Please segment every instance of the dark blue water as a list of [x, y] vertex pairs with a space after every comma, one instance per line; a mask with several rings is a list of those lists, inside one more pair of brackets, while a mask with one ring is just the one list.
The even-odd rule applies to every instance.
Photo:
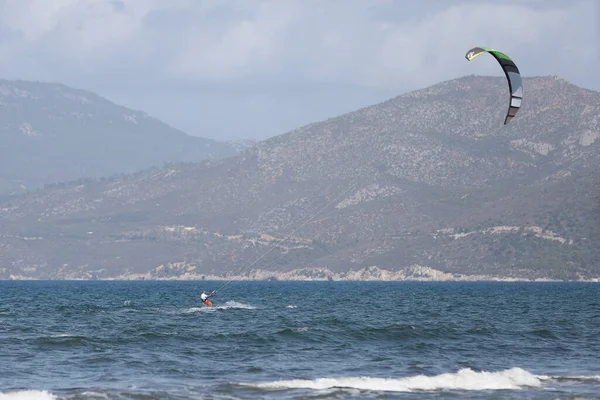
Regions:
[[313, 399], [380, 398], [600, 399], [600, 284], [576, 283], [261, 282], [233, 282], [214, 297], [215, 309], [209, 310], [199, 303], [200, 290], [217, 288], [220, 282], [20, 282], [4, 281], [0, 283], [0, 399], [58, 398], [75, 399], [113, 399], [264, 398], [268, 399], [309, 398]]

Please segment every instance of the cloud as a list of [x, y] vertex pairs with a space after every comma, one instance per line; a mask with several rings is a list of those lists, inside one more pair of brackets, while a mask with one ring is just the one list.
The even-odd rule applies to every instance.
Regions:
[[[101, 92], [112, 99], [145, 110], [189, 131], [205, 125], [216, 130], [222, 124], [229, 133], [250, 125], [253, 132], [268, 126], [269, 109], [274, 109], [283, 116], [269, 128], [264, 128], [268, 133], [329, 115], [385, 96], [419, 88], [443, 80], [471, 74], [502, 74], [492, 57], [480, 57], [470, 63], [463, 58], [466, 51], [473, 46], [490, 46], [504, 51], [514, 59], [525, 76], [558, 75], [578, 84], [600, 90], [600, 83], [595, 66], [599, 62], [600, 10], [596, 0], [432, 0], [408, 3], [404, 0], [233, 0], [213, 1], [177, 0], [0, 0], [0, 75], [9, 78], [56, 81]], [[217, 95], [221, 107], [237, 103], [231, 111], [256, 121], [235, 124], [223, 121], [224, 112], [218, 113], [210, 106]], [[189, 115], [195, 101], [201, 102], [212, 115], [201, 118]], [[333, 96], [331, 86], [356, 88]], [[301, 94], [298, 101], [282, 95], [282, 90]], [[202, 99], [195, 98], [190, 88], [207, 91]], [[166, 87], [188, 87], [186, 93], [175, 93]], [[321, 97], [340, 103], [334, 107], [324, 101], [314, 104]], [[307, 94], [298, 88], [324, 87]], [[187, 108], [184, 116], [177, 108]]]
[[558, 6], [540, 1], [500, 2], [467, 1], [460, 3], [430, 2], [431, 10], [422, 7], [413, 10], [414, 18], [405, 17], [411, 10], [404, 2], [351, 0], [286, 0], [201, 2], [190, 0], [159, 1], [155, 0], [20, 0], [16, 2], [6, 0], [0, 3], [4, 11], [0, 16], [3, 40], [1, 71], [5, 74], [22, 70], [22, 64], [35, 59], [36, 63], [47, 64], [54, 70], [73, 71], [77, 74], [100, 74], [113, 71], [144, 72], [160, 78], [190, 80], [205, 82], [237, 79], [247, 76], [260, 76], [283, 80], [333, 81], [341, 83], [379, 86], [418, 84], [479, 71], [494, 72], [492, 65], [465, 65], [464, 52], [475, 45], [487, 45], [501, 49], [518, 60], [525, 74], [551, 73], [555, 70], [584, 77], [589, 70], [584, 63], [569, 60], [585, 57], [590, 40], [595, 39], [594, 0], [562, 3]]

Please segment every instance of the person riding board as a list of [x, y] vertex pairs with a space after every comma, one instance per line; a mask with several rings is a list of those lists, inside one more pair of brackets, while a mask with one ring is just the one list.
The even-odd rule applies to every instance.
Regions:
[[213, 306], [212, 302], [209, 300], [208, 299], [213, 296], [214, 296], [214, 291], [207, 295], [205, 291], [202, 291], [202, 292], [201, 296], [200, 296], [203, 303], [204, 304], [212, 308]]

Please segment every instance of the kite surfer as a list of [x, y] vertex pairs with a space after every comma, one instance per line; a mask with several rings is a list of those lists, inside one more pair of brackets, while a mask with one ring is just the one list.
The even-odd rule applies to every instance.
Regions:
[[213, 305], [211, 301], [209, 300], [208, 299], [213, 296], [214, 296], [214, 291], [207, 295], [205, 291], [202, 291], [201, 296], [200, 296], [203, 303], [204, 304], [211, 308], [213, 307]]

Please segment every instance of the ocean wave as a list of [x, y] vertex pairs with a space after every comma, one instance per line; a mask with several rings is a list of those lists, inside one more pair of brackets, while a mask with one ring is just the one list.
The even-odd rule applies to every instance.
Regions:
[[110, 398], [108, 394], [91, 391], [87, 391], [80, 394], [89, 400], [90, 399], [96, 399], [94, 398], [101, 399], [108, 399]]
[[166, 337], [176, 336], [180, 335], [176, 332], [143, 332], [138, 334], [138, 336], [143, 337], [149, 339], [163, 338]]
[[66, 313], [80, 313], [84, 314], [97, 313], [104, 313], [111, 308], [107, 306], [101, 306], [97, 304], [91, 303], [86, 303], [84, 304], [62, 304], [56, 305], [54, 309], [61, 312]]
[[529, 334], [536, 337], [547, 339], [559, 339], [559, 338], [554, 332], [549, 329], [536, 329], [528, 332], [528, 334]]
[[559, 382], [569, 382], [569, 381], [586, 383], [589, 382], [600, 382], [600, 375], [594, 375], [592, 376], [538, 376], [542, 380], [553, 380]]
[[46, 336], [41, 336], [36, 339], [41, 342], [50, 343], [56, 343], [77, 342], [81, 342], [88, 341], [92, 339], [87, 336], [83, 335], [71, 334], [56, 334], [52, 335]]
[[53, 394], [47, 391], [29, 390], [21, 390], [23, 391], [0, 392], [0, 400], [55, 400], [58, 398]]
[[182, 312], [180, 313], [187, 314], [199, 312], [209, 312], [212, 310], [208, 307], [192, 307], [180, 311]]
[[73, 347], [86, 346], [90, 345], [93, 341], [93, 339], [89, 337], [84, 335], [66, 334], [56, 334], [52, 335], [40, 336], [32, 339], [35, 341], [33, 342], [45, 349], [50, 348]]
[[211, 308], [206, 306], [198, 307], [193, 307], [183, 310], [182, 313], [210, 312], [217, 310], [241, 309], [253, 310], [258, 309], [257, 307], [247, 304], [234, 301], [229, 301], [221, 305], [216, 305]]
[[[84, 336], [72, 334], [55, 334], [48, 337], [52, 339], [59, 338], [87, 338]], [[46, 336], [45, 338], [47, 338]]]
[[425, 330], [421, 329], [419, 330], [412, 325], [404, 324], [392, 324], [382, 327], [361, 327], [358, 329], [354, 329], [346, 330], [346, 332], [356, 339], [365, 339], [369, 340], [380, 339], [392, 339], [396, 340], [423, 337], [445, 337], [445, 333], [441, 330]]
[[293, 335], [299, 333], [308, 332], [310, 329], [307, 327], [301, 327], [299, 328], [288, 328], [275, 332], [276, 335]]
[[257, 307], [247, 304], [234, 301], [228, 301], [222, 306], [215, 306], [212, 308], [217, 309], [235, 309], [233, 308], [240, 309], [248, 309], [252, 310], [257, 309]]
[[503, 371], [495, 372], [477, 372], [468, 368], [462, 369], [455, 373], [446, 373], [434, 376], [421, 375], [394, 379], [390, 378], [357, 377], [327, 378], [320, 378], [312, 380], [303, 380], [299, 379], [250, 384], [242, 384], [246, 386], [271, 390], [304, 389], [325, 390], [338, 388], [364, 390], [400, 392], [458, 390], [505, 390], [510, 389], [515, 390], [533, 387], [539, 387], [543, 384], [540, 378], [521, 368], [515, 367]]
[[271, 338], [267, 336], [263, 336], [253, 332], [226, 333], [215, 332], [212, 336], [214, 339], [225, 340], [233, 340], [239, 342], [258, 344], [271, 343]]

